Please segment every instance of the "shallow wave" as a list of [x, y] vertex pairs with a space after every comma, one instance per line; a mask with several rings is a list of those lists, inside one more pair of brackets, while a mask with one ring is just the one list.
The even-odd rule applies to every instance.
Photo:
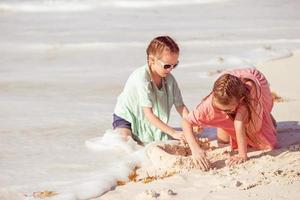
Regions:
[[108, 7], [131, 8], [142, 8], [166, 6], [175, 6], [186, 5], [203, 4], [214, 3], [226, 1], [230, 0], [103, 0], [99, 1], [95, 0], [86, 0], [82, 1], [76, 0], [45, 0], [37, 1], [31, 0], [33, 1], [29, 1], [23, 2], [24, 1], [4, 2], [0, 3], [0, 11], [9, 11], [32, 12], [80, 12], [92, 10], [101, 7]]
[[[145, 42], [141, 41], [130, 41], [104, 42], [100, 41], [96, 42], [85, 42], [63, 43], [17, 43], [0, 41], [3, 48], [5, 47], [7, 49], [12, 47], [16, 50], [24, 50], [22, 49], [29, 50], [46, 50], [55, 48], [70, 49], [102, 49], [100, 48], [110, 49], [126, 47], [132, 46], [139, 47], [145, 47]], [[281, 44], [300, 44], [300, 39], [258, 39], [240, 40], [192, 40], [180, 41], [179, 44], [187, 47], [203, 45], [206, 46], [224, 46], [228, 45], [232, 46], [247, 45], [261, 45], [262, 47], [259, 52], [255, 52], [257, 53], [277, 51], [271, 47], [272, 45]]]
[[233, 40], [193, 40], [185, 41], [181, 42], [181, 44], [194, 45], [236, 45], [261, 44], [285, 44], [296, 43], [300, 43], [300, 39], [287, 39], [283, 38], [281, 39], [249, 39], [241, 40], [237, 39]]
[[132, 8], [144, 8], [151, 7], [170, 6], [177, 6], [186, 5], [203, 4], [214, 3], [227, 1], [229, 0], [121, 0], [117, 1], [111, 1], [110, 4], [117, 7]]
[[[38, 173], [42, 173], [46, 182], [34, 182], [29, 184], [19, 185], [10, 185], [0, 188], [0, 198], [4, 196], [7, 199], [21, 199], [26, 200], [45, 199], [43, 198], [38, 198], [36, 194], [41, 193], [46, 190], [55, 192], [55, 195], [48, 199], [57, 200], [69, 200], [88, 199], [95, 198], [110, 190], [112, 187], [116, 186], [118, 181], [129, 181], [128, 176], [134, 169], [136, 165], [140, 164], [145, 158], [144, 148], [136, 144], [132, 139], [126, 140], [119, 134], [111, 130], [107, 130], [103, 137], [99, 138], [92, 138], [87, 140], [86, 143], [87, 148], [92, 151], [87, 151], [86, 157], [93, 156], [95, 157], [93, 162], [87, 159], [80, 163], [72, 161], [72, 162], [65, 161], [59, 164], [56, 159], [44, 168], [38, 169]], [[49, 179], [50, 173], [46, 173], [52, 170], [59, 171], [58, 175], [52, 175], [54, 179]], [[32, 158], [27, 161], [29, 166], [34, 166], [33, 160]], [[109, 162], [104, 165], [102, 165], [102, 162]], [[50, 157], [52, 156], [53, 152], [49, 153]]]
[[[201, 66], [206, 68], [211, 67], [216, 67], [219, 69], [235, 68], [248, 67], [253, 67], [258, 63], [267, 61], [272, 60], [280, 59], [292, 56], [293, 54], [290, 50], [286, 49], [277, 49], [273, 48], [270, 46], [264, 46], [264, 47], [253, 49], [249, 51], [241, 53], [242, 54], [236, 55], [220, 55], [217, 57], [207, 60], [201, 62], [191, 63], [186, 63], [182, 65], [181, 66], [181, 67], [186, 68], [190, 68], [197, 67]], [[206, 72], [204, 72], [200, 75], [202, 79], [203, 78], [207, 78], [212, 75], [217, 73], [210, 71]]]
[[69, 1], [31, 1], [27, 2], [24, 2], [0, 3], [0, 11], [8, 11], [19, 12], [17, 11], [24, 12], [54, 12], [76, 12], [92, 10], [94, 7], [93, 5], [88, 3], [89, 2]]
[[3, 49], [7, 49], [9, 52], [9, 49], [13, 49], [15, 51], [31, 51], [52, 50], [93, 50], [98, 49], [113, 50], [118, 48], [129, 47], [131, 46], [136, 47], [142, 47], [146, 45], [142, 42], [90, 42], [68, 43], [9, 43], [1, 42], [1, 45]]

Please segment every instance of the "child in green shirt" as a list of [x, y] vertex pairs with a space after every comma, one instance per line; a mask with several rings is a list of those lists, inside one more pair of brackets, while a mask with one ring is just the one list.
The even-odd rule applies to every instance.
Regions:
[[165, 140], [172, 138], [180, 140], [184, 140], [184, 135], [182, 131], [178, 131], [167, 125], [169, 118], [172, 106], [175, 105], [177, 112], [183, 117], [187, 116], [188, 110], [183, 101], [180, 90], [174, 77], [171, 72], [178, 64], [179, 48], [175, 41], [170, 36], [160, 36], [153, 39], [148, 46], [147, 51], [147, 65], [136, 69], [129, 77], [121, 94], [119, 95], [113, 116], [113, 128], [119, 132], [123, 137], [132, 137], [140, 143], [147, 143], [159, 140]]

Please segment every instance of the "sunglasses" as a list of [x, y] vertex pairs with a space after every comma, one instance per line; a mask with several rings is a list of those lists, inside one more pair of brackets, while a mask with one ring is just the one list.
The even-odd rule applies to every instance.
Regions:
[[179, 63], [179, 61], [175, 64], [174, 65], [170, 64], [166, 64], [160, 60], [158, 59], [157, 59], [163, 68], [166, 69], [172, 68], [172, 69], [176, 68]]

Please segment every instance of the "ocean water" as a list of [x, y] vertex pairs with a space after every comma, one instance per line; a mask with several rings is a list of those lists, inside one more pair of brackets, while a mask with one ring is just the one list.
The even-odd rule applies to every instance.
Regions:
[[[293, 50], [300, 48], [300, 2], [291, 0], [162, 0], [12, 0], [0, 0], [0, 165], [0, 199], [20, 199], [25, 194], [29, 200], [35, 191], [54, 190], [60, 194], [55, 199], [86, 199], [98, 196], [116, 185], [116, 180], [125, 179], [132, 168], [143, 160], [143, 150], [130, 143], [124, 142], [110, 131], [113, 111], [117, 96], [121, 91], [129, 74], [136, 68], [146, 63], [145, 50], [150, 40], [156, 36], [166, 34], [175, 38], [181, 50], [179, 67], [172, 72], [177, 79], [187, 106], [192, 109], [210, 90], [219, 70], [239, 67], [254, 66], [258, 62], [290, 56]], [[175, 127], [180, 127], [180, 117], [173, 111], [170, 124]]]

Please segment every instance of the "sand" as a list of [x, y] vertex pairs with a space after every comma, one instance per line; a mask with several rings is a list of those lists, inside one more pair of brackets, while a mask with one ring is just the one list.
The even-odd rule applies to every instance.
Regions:
[[284, 100], [275, 103], [273, 113], [278, 123], [278, 135], [279, 147], [271, 151], [252, 151], [248, 154], [250, 159], [244, 163], [231, 167], [226, 166], [225, 161], [228, 155], [228, 147], [219, 148], [214, 141], [210, 141], [207, 150], [208, 157], [211, 159], [213, 168], [205, 173], [194, 166], [189, 151], [183, 144], [173, 141], [166, 143], [157, 142], [153, 144], [146, 150], [149, 162], [136, 171], [136, 175], [133, 179], [135, 180], [113, 189], [102, 196], [97, 198], [97, 200], [108, 199], [172, 199], [176, 200], [191, 199], [259, 199], [263, 200], [270, 199], [298, 199], [300, 190], [300, 127], [299, 123], [300, 117], [300, 93], [299, 88], [300, 82], [299, 78], [300, 52], [296, 51], [291, 57], [259, 64], [258, 69], [262, 71], [270, 82], [271, 89]]

